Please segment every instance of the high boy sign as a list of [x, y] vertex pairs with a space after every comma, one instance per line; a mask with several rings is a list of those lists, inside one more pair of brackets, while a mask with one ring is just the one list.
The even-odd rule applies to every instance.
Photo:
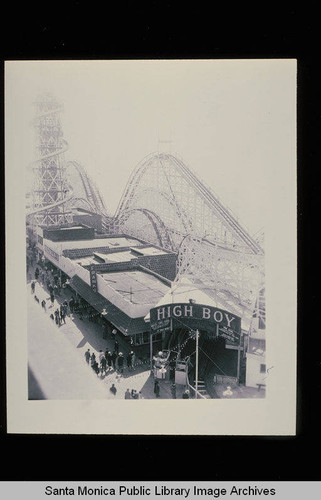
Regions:
[[163, 329], [165, 325], [169, 325], [171, 319], [176, 325], [212, 331], [234, 343], [239, 343], [241, 330], [241, 318], [227, 311], [210, 306], [191, 303], [177, 303], [173, 304], [167, 304], [151, 309], [150, 316], [151, 329], [155, 332]]

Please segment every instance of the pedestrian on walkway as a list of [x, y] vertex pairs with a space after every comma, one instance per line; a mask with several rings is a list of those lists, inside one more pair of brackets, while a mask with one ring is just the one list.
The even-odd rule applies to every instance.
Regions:
[[175, 399], [176, 399], [176, 385], [174, 382], [171, 386], [171, 390], [172, 398]]
[[157, 399], [160, 395], [160, 388], [158, 380], [156, 378], [154, 385], [154, 392], [156, 396]]
[[119, 350], [119, 344], [117, 340], [115, 338], [114, 345], [114, 349], [117, 354], [118, 354]]
[[102, 358], [104, 355], [103, 351], [102, 350], [101, 348], [98, 354], [99, 363], [101, 363]]
[[103, 355], [100, 362], [101, 364], [101, 373], [107, 374], [106, 373], [107, 365], [105, 356]]
[[65, 313], [65, 315], [69, 316], [70, 314], [69, 308], [67, 300], [64, 300], [63, 305]]
[[60, 308], [60, 317], [61, 323], [64, 322], [64, 325], [66, 323], [65, 318], [65, 310], [63, 305], [61, 305]]
[[189, 399], [190, 397], [190, 393], [188, 389], [184, 391], [182, 398], [185, 399]]
[[117, 353], [114, 351], [111, 356], [111, 359], [112, 365], [115, 370], [116, 366]]
[[107, 364], [108, 370], [111, 369], [112, 364], [111, 353], [108, 349], [106, 349], [105, 354], [105, 356]]
[[127, 363], [127, 367], [130, 371], [132, 368], [132, 357], [130, 353], [129, 353], [126, 358]]
[[35, 279], [38, 280], [39, 274], [39, 269], [40, 268], [36, 267], [34, 277], [35, 275]]
[[51, 306], [52, 308], [54, 304], [55, 297], [53, 292], [50, 292], [50, 296]]
[[99, 373], [99, 366], [96, 360], [95, 360], [93, 364], [92, 363], [92, 367], [98, 377]]
[[125, 393], [125, 399], [131, 399], [131, 395], [129, 389], [130, 388], [128, 388]]
[[94, 351], [91, 356], [91, 367], [96, 360], [96, 357]]
[[58, 326], [60, 326], [60, 322], [59, 311], [57, 308], [54, 313], [55, 315], [55, 321]]
[[31, 284], [31, 289], [32, 295], [35, 291], [35, 281], [32, 281]]
[[46, 312], [46, 302], [44, 298], [41, 303], [41, 305], [45, 312]]
[[120, 373], [122, 374], [123, 373], [124, 359], [123, 354], [124, 353], [120, 352], [118, 358], [118, 368]]
[[134, 371], [135, 369], [135, 363], [136, 357], [134, 351], [132, 351], [130, 352], [131, 360], [131, 366]]
[[138, 394], [138, 399], [143, 399], [142, 393], [140, 390]]
[[115, 396], [117, 392], [117, 388], [115, 387], [114, 382], [110, 388], [110, 390], [114, 395]]
[[90, 351], [88, 348], [87, 351], [85, 353], [85, 358], [88, 365], [91, 357]]

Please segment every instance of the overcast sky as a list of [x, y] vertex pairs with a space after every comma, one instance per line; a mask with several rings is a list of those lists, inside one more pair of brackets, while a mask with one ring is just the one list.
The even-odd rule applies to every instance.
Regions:
[[252, 234], [264, 226], [264, 222], [271, 200], [271, 184], [276, 181], [278, 170], [292, 168], [295, 157], [296, 67], [293, 60], [186, 60], [174, 61], [28, 61], [10, 62], [6, 64], [6, 147], [17, 150], [15, 159], [27, 168], [35, 157], [35, 132], [31, 124], [34, 113], [32, 103], [41, 92], [50, 91], [65, 107], [61, 116], [64, 138], [70, 143], [66, 159], [79, 161], [98, 186], [110, 211], [114, 213], [131, 171], [149, 153], [165, 149], [158, 141], [171, 140], [170, 151], [179, 155], [239, 218]]

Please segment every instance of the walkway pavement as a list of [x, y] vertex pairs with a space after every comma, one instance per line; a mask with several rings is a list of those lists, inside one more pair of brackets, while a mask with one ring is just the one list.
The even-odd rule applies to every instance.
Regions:
[[[125, 368], [123, 375], [112, 369], [105, 375], [97, 376], [85, 360], [84, 353], [88, 348], [98, 356], [99, 350], [108, 348], [113, 351], [114, 343], [112, 338], [104, 339], [102, 333], [101, 327], [85, 318], [81, 321], [76, 314], [66, 318], [66, 323], [58, 327], [49, 315], [71, 294], [63, 291], [61, 296], [56, 299], [52, 307], [48, 291], [37, 281], [35, 291], [32, 295], [30, 284], [28, 284], [28, 352], [29, 374], [29, 399], [123, 399], [127, 389], [141, 392], [143, 399], [155, 399], [154, 388], [154, 377], [150, 373], [149, 363], [139, 364], [132, 371]], [[160, 398], [171, 398], [170, 383], [164, 380], [160, 380]], [[126, 353], [130, 348], [123, 339], [118, 339], [122, 352]], [[109, 390], [113, 383], [117, 389], [116, 397]], [[41, 302], [44, 298], [47, 304], [46, 311], [41, 307]], [[182, 388], [177, 393], [177, 398], [181, 396]], [[34, 299], [35, 295], [39, 302]]]

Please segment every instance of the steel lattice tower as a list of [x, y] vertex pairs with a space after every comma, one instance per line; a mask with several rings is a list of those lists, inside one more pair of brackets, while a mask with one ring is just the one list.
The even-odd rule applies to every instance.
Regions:
[[65, 157], [64, 153], [68, 150], [68, 144], [63, 138], [63, 134], [60, 119], [60, 114], [63, 108], [50, 94], [44, 94], [35, 102], [36, 110], [36, 117], [34, 121], [36, 132], [38, 158], [34, 163], [34, 184], [32, 192], [33, 208], [35, 210], [34, 221], [37, 225], [46, 226], [51, 226], [64, 225], [72, 223], [72, 214], [70, 210], [66, 209], [65, 203], [70, 197], [68, 193], [70, 189], [67, 182]]

